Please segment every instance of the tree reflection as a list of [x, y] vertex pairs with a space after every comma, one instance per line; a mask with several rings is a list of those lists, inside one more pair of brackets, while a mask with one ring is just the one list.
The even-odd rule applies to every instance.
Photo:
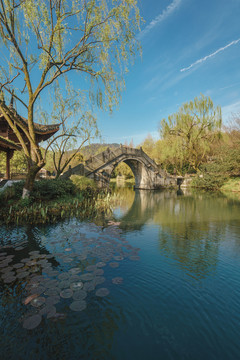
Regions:
[[[121, 218], [121, 229], [126, 232], [141, 230], [146, 223], [159, 226], [159, 248], [162, 253], [175, 259], [179, 265], [194, 277], [204, 277], [215, 269], [218, 261], [220, 241], [228, 241], [229, 231], [229, 226], [240, 219], [240, 212], [239, 201], [218, 193], [189, 193], [165, 191], [159, 192], [139, 190], [135, 192], [134, 202], [127, 212]], [[234, 225], [230, 232], [238, 233], [239, 238], [240, 228]], [[240, 252], [239, 243], [235, 242], [235, 248]]]

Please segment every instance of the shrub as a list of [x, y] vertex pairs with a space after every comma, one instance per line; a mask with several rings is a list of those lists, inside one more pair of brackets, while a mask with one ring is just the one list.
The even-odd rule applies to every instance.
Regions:
[[72, 195], [75, 193], [76, 189], [74, 185], [71, 180], [55, 179], [44, 179], [39, 181], [35, 181], [34, 186], [32, 197], [35, 199], [44, 199], [42, 200], [49, 199], [53, 199], [65, 196], [66, 195]]
[[0, 191], [0, 207], [3, 207], [6, 203], [6, 202], [4, 198], [2, 193]]
[[13, 199], [17, 200], [21, 198], [24, 183], [23, 181], [19, 181], [19, 182], [14, 183], [10, 186], [6, 187], [6, 188], [1, 194], [1, 198], [6, 202]]
[[27, 207], [29, 207], [31, 204], [32, 206], [33, 200], [32, 196], [31, 198], [20, 199], [17, 204], [17, 208], [19, 209]]
[[94, 180], [88, 178], [84, 176], [74, 175], [73, 174], [70, 178], [71, 180], [78, 190], [82, 191], [85, 190], [93, 190], [97, 189], [97, 186]]
[[192, 182], [192, 186], [195, 187], [202, 188], [206, 190], [216, 190], [220, 189], [227, 179], [227, 176], [220, 174], [212, 174], [206, 173], [202, 176], [204, 177], [195, 177]]
[[[31, 195], [31, 201], [36, 200], [49, 200], [58, 198], [67, 195], [71, 195], [75, 193], [76, 189], [74, 184], [70, 180], [54, 179], [44, 179], [39, 181], [35, 181], [32, 194]], [[9, 202], [9, 200], [17, 200], [21, 199], [24, 183], [24, 181], [14, 183], [12, 186], [6, 188], [1, 195], [1, 199], [5, 201]]]

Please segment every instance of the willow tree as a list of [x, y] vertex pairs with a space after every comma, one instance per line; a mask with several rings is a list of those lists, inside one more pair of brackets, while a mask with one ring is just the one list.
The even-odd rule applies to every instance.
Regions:
[[165, 150], [165, 158], [167, 155], [166, 151], [170, 153], [172, 158], [175, 158], [173, 151], [177, 154], [176, 158], [180, 157], [181, 164], [187, 165], [191, 168], [197, 171], [201, 163], [206, 160], [206, 158], [211, 148], [211, 144], [220, 136], [221, 132], [222, 116], [220, 107], [215, 107], [210, 97], [201, 96], [194, 99], [194, 100], [182, 105], [177, 113], [169, 116], [168, 119], [162, 119], [160, 123], [160, 134], [167, 144], [167, 140], [174, 145]]
[[86, 102], [84, 98], [84, 94], [69, 87], [67, 97], [63, 96], [58, 86], [56, 86], [54, 94], [54, 104], [51, 115], [50, 115], [43, 111], [43, 117], [46, 121], [50, 116], [54, 122], [60, 121], [61, 125], [61, 129], [58, 134], [58, 138], [53, 142], [50, 137], [48, 141], [49, 148], [51, 149], [50, 157], [52, 157], [53, 166], [57, 179], [61, 174], [74, 159], [78, 159], [78, 162], [83, 161], [83, 157], [79, 152], [86, 143], [99, 136], [99, 133], [97, 125], [97, 120], [88, 107], [86, 108]]
[[136, 0], [0, 0], [0, 31], [2, 51], [0, 70], [0, 89], [5, 93], [11, 93], [20, 107], [25, 108], [28, 125], [23, 130], [30, 143], [30, 150], [24, 143], [23, 138], [15, 125], [22, 126], [14, 112], [9, 112], [9, 108], [4, 101], [0, 99], [0, 110], [17, 136], [22, 146], [28, 161], [28, 174], [24, 189], [25, 196], [29, 196], [37, 172], [43, 167], [45, 162], [36, 139], [34, 127], [36, 104], [40, 96], [44, 99], [45, 91], [52, 86], [55, 81], [69, 75], [74, 72], [79, 75], [79, 82], [89, 94], [91, 101], [95, 101], [98, 106], [112, 110], [119, 100], [120, 93], [124, 85], [123, 75], [127, 71], [128, 63], [139, 48], [135, 36], [139, 28], [140, 18]]

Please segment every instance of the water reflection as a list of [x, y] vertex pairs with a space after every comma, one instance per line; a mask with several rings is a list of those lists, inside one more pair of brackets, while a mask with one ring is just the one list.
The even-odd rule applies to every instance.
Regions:
[[[178, 261], [179, 265], [194, 277], [206, 277], [210, 272], [215, 271], [219, 255], [219, 242], [226, 239], [229, 226], [236, 236], [233, 237], [235, 250], [240, 252], [240, 244], [238, 240], [240, 235], [240, 226], [234, 226], [234, 222], [238, 222], [240, 218], [240, 210], [239, 201], [220, 194], [212, 193], [207, 193], [184, 191], [165, 191], [159, 192], [139, 190], [135, 192], [135, 197], [131, 207], [126, 211], [122, 217], [117, 217], [121, 222], [120, 228], [125, 232], [138, 231], [142, 230], [145, 225], [157, 225], [159, 228], [159, 248], [160, 252]], [[128, 193], [127, 199], [134, 192], [130, 189], [125, 189]]]
[[184, 192], [173, 192], [135, 191], [123, 187], [113, 194], [114, 206], [112, 216], [108, 214], [95, 222], [89, 221], [81, 222], [75, 219], [52, 225], [33, 227], [28, 225], [17, 228], [0, 228], [0, 309], [1, 323], [5, 336], [0, 339], [1, 352], [7, 354], [7, 358], [48, 359], [147, 359], [169, 359], [200, 360], [204, 358], [237, 359], [239, 354], [237, 329], [240, 325], [239, 305], [240, 291], [240, 241], [240, 202], [222, 195]]

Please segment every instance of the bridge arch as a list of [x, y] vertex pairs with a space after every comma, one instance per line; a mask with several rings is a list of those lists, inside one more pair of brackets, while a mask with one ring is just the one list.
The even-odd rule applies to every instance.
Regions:
[[176, 180], [171, 177], [162, 170], [157, 165], [141, 148], [138, 149], [122, 146], [114, 151], [109, 149], [91, 159], [86, 162], [86, 169], [90, 169], [86, 174], [87, 177], [93, 178], [101, 184], [101, 186], [108, 186], [113, 171], [118, 164], [122, 162], [126, 163], [129, 166], [133, 173], [135, 178], [135, 188], [140, 189], [156, 189], [176, 185]]
[[139, 157], [129, 156], [127, 154], [121, 158], [117, 160], [113, 167], [108, 170], [112, 171], [109, 173], [110, 179], [112, 173], [116, 167], [117, 166], [121, 163], [125, 163], [131, 170], [134, 176], [135, 180], [135, 187], [138, 188], [144, 188], [146, 184], [145, 183], [147, 182], [149, 186], [149, 182], [151, 182], [151, 171], [149, 172], [147, 165], [142, 158]]
[[124, 162], [131, 168], [135, 178], [135, 188], [142, 189], [158, 189], [166, 187], [177, 187], [177, 178], [169, 175], [156, 164], [141, 148], [137, 149], [124, 146], [120, 146], [119, 148], [113, 150], [109, 148], [97, 155], [89, 158], [85, 163], [85, 165], [81, 164], [63, 174], [63, 177], [68, 177], [73, 174], [84, 175], [87, 177], [91, 178], [98, 182], [99, 186], [108, 186], [110, 181], [111, 175], [114, 169], [119, 163]]

